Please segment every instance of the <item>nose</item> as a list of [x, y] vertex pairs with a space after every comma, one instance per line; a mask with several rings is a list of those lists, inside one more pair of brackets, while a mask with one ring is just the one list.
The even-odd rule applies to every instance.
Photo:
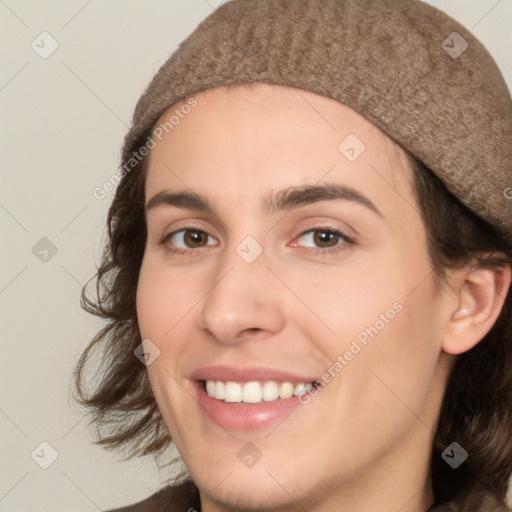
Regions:
[[278, 289], [282, 284], [267, 267], [265, 252], [255, 261], [251, 263], [246, 262], [232, 249], [229, 256], [225, 257], [215, 270], [204, 299], [201, 303], [200, 320], [200, 327], [211, 335], [219, 342], [232, 345], [239, 343], [247, 339], [257, 339], [278, 333], [284, 327], [285, 317], [280, 297], [283, 297], [283, 290]]

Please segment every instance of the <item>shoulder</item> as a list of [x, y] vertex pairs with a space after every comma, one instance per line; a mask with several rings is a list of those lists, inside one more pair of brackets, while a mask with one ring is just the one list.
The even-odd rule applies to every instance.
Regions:
[[150, 496], [144, 500], [137, 503], [120, 508], [113, 509], [106, 512], [171, 512], [175, 511], [186, 512], [200, 512], [200, 505], [199, 494], [196, 486], [189, 480], [178, 484], [172, 485], [165, 488]]

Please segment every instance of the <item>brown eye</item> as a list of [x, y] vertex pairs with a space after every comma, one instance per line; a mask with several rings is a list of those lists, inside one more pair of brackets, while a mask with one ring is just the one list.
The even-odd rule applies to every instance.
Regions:
[[314, 248], [323, 249], [327, 249], [352, 242], [352, 240], [339, 230], [323, 228], [314, 228], [316, 229], [311, 229], [302, 233], [299, 237], [308, 242], [314, 244]]
[[192, 249], [204, 247], [207, 243], [209, 235], [204, 231], [193, 228], [185, 228], [171, 233], [164, 238], [163, 242], [173, 248], [182, 249]]
[[321, 230], [316, 230], [313, 239], [315, 244], [326, 247], [332, 247], [336, 245], [338, 241], [339, 235], [329, 231]]
[[184, 242], [187, 246], [192, 247], [202, 246], [202, 242], [206, 241], [207, 236], [204, 232], [196, 230], [185, 230]]

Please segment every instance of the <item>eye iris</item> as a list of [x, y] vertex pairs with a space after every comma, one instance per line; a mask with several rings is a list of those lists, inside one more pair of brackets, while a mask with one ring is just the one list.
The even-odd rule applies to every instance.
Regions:
[[[327, 231], [323, 230], [319, 230], [315, 232], [314, 239], [315, 243], [320, 245], [326, 242], [334, 242], [327, 246], [331, 247], [336, 245], [337, 237], [338, 235], [334, 233]], [[321, 234], [325, 235], [327, 236], [321, 236], [323, 235]]]
[[[201, 231], [193, 230], [187, 230], [185, 233], [185, 242], [187, 245], [191, 245], [193, 246], [197, 243], [201, 244], [200, 243], [200, 239], [205, 235]], [[192, 242], [189, 244], [190, 240]]]

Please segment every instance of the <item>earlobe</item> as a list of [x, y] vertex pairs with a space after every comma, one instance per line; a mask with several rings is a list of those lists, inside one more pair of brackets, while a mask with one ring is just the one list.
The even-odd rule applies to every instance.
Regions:
[[495, 323], [503, 307], [511, 282], [511, 271], [508, 266], [487, 268], [481, 267], [471, 268], [459, 278], [458, 293], [458, 305], [451, 315], [445, 327], [442, 342], [442, 348], [445, 353], [456, 355], [468, 351], [481, 341], [488, 333]]

